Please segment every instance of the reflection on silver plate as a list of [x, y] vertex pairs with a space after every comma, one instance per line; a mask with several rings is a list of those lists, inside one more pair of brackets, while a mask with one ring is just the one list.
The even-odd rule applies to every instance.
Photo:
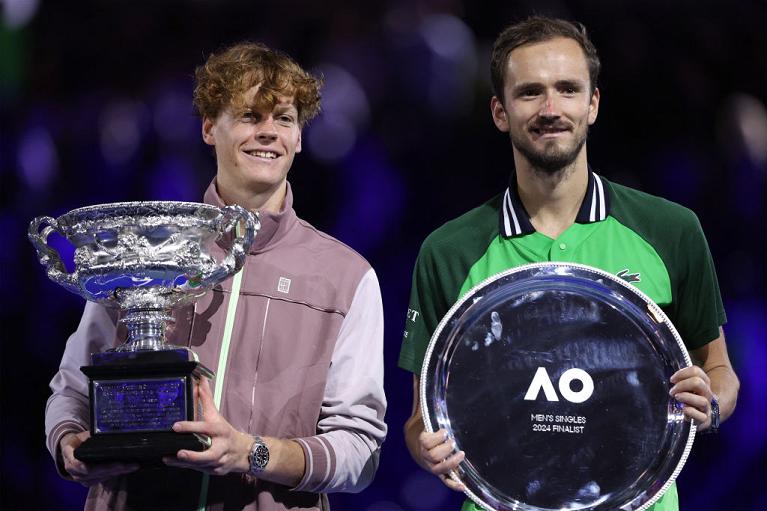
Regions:
[[494, 510], [644, 510], [658, 500], [678, 475], [692, 446], [696, 427], [684, 419], [680, 404], [668, 396], [671, 374], [692, 362], [676, 330], [661, 309], [645, 295], [615, 276], [588, 266], [569, 263], [540, 263], [514, 268], [490, 278], [470, 290], [443, 318], [429, 343], [421, 374], [421, 404], [426, 431], [447, 430], [467, 457], [450, 476], [465, 485], [467, 495], [482, 508]]

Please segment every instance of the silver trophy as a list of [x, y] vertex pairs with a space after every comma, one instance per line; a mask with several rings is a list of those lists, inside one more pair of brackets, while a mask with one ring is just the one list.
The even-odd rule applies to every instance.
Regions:
[[677, 331], [657, 304], [634, 287], [615, 276], [590, 266], [552, 262], [526, 265], [506, 271], [479, 283], [459, 300], [440, 322], [427, 348], [421, 375], [421, 404], [426, 431], [432, 432], [444, 427], [467, 457], [450, 476], [464, 484], [466, 494], [483, 509], [502, 511], [536, 511], [574, 509], [585, 511], [640, 511], [648, 508], [662, 496], [682, 469], [693, 442], [696, 427], [684, 419], [681, 405], [669, 395], [669, 376], [692, 363]]
[[[76, 450], [75, 456], [85, 462], [118, 461], [155, 462], [182, 449], [204, 450], [210, 441], [201, 435], [173, 433], [172, 424], [180, 420], [194, 420], [198, 415], [193, 389], [201, 377], [212, 377], [213, 373], [199, 362], [190, 349], [169, 344], [165, 337], [166, 326], [173, 321], [171, 310], [192, 303], [213, 287], [240, 270], [260, 225], [257, 217], [240, 206], [217, 207], [201, 203], [155, 201], [104, 204], [75, 209], [57, 218], [37, 217], [30, 224], [28, 234], [50, 279], [84, 298], [120, 310], [121, 321], [129, 331], [125, 343], [107, 352], [92, 354], [92, 365], [80, 368], [89, 377], [91, 437]], [[68, 272], [58, 252], [47, 243], [52, 232], [65, 238], [75, 247], [73, 272]], [[219, 261], [212, 255], [223, 251], [225, 255]]]

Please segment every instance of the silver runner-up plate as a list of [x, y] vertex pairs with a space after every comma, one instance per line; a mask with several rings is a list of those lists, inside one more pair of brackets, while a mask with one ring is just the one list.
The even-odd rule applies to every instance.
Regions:
[[593, 267], [569, 263], [542, 263], [522, 266], [491, 277], [467, 292], [442, 319], [429, 343], [421, 373], [420, 399], [425, 427], [429, 433], [444, 427], [467, 456], [450, 477], [464, 484], [466, 494], [480, 507], [490, 510], [644, 510], [656, 502], [671, 485], [687, 459], [695, 434], [695, 426], [684, 418], [681, 404], [669, 396], [671, 374], [691, 364], [688, 352], [667, 316], [651, 299], [621, 279]]

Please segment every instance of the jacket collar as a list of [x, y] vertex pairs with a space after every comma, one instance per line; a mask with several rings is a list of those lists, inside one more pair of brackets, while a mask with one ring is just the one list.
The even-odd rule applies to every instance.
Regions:
[[[535, 229], [532, 224], [529, 216], [518, 194], [516, 176], [516, 172], [512, 171], [510, 178], [509, 185], [504, 194], [499, 220], [501, 235], [506, 238], [534, 233]], [[588, 186], [575, 221], [584, 224], [605, 220], [610, 213], [609, 195], [606, 190], [604, 180], [589, 168]]]
[[[284, 236], [297, 219], [295, 212], [292, 206], [293, 202], [292, 190], [290, 184], [286, 183], [287, 188], [285, 197], [280, 211], [276, 213], [262, 210], [257, 211], [261, 225], [259, 230], [249, 251], [251, 254], [262, 252], [271, 246]], [[216, 185], [216, 179], [214, 178], [208, 187], [204, 195], [204, 202], [219, 207], [227, 206], [218, 193]]]

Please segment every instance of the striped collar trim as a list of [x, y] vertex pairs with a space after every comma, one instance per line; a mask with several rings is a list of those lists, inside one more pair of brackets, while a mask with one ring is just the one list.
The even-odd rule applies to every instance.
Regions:
[[[534, 233], [535, 229], [518, 195], [516, 183], [516, 174], [512, 173], [509, 186], [504, 193], [500, 217], [500, 232], [506, 238]], [[605, 220], [610, 213], [609, 200], [609, 195], [606, 190], [604, 180], [589, 169], [589, 180], [587, 190], [576, 218], [577, 223], [591, 223]]]

